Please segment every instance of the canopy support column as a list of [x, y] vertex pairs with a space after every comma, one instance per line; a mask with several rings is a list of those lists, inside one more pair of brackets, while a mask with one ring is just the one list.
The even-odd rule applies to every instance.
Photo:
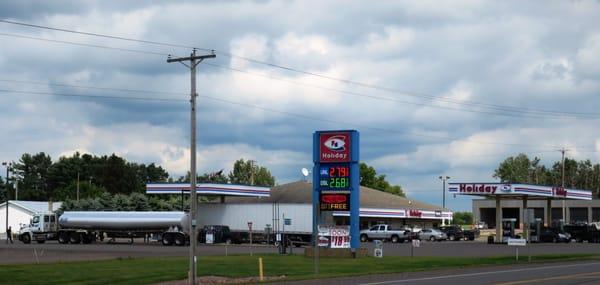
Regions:
[[531, 217], [529, 217], [529, 214], [527, 202], [527, 196], [523, 196], [523, 213], [522, 218], [523, 218], [522, 222], [523, 226], [523, 238], [527, 240], [530, 240], [528, 239], [529, 235], [529, 219], [530, 221]]
[[502, 227], [502, 212], [501, 201], [499, 196], [495, 196], [496, 206], [496, 243], [501, 243], [502, 241], [502, 232], [503, 234]]
[[552, 223], [552, 199], [550, 198], [547, 199], [546, 213], [546, 217], [544, 223], [545, 226], [547, 227], [551, 227]]

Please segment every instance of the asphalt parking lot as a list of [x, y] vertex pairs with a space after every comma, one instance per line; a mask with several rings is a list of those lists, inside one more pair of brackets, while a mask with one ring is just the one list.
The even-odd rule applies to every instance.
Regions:
[[[94, 244], [59, 244], [53, 240], [43, 244], [24, 244], [17, 242], [8, 245], [0, 241], [0, 264], [7, 264], [67, 261], [75, 261], [138, 257], [187, 256], [189, 247], [163, 246], [158, 243], [145, 244], [140, 242], [132, 244], [125, 243], [115, 244], [98, 243]], [[439, 256], [472, 257], [515, 255], [515, 247], [499, 244], [489, 244], [477, 241], [458, 241], [428, 242], [424, 241], [419, 248], [413, 248], [413, 256]], [[519, 248], [520, 255], [524, 257], [528, 255], [579, 253], [593, 253], [600, 254], [600, 244], [590, 243], [538, 243]], [[247, 245], [198, 245], [197, 252], [198, 256], [207, 255], [244, 254], [257, 253], [277, 253], [278, 249], [272, 246], [258, 245], [251, 247]], [[411, 243], [400, 244], [384, 243], [383, 248], [384, 256], [411, 256]], [[372, 254], [374, 246], [373, 242], [361, 244]], [[303, 248], [293, 248], [293, 254], [303, 254]]]

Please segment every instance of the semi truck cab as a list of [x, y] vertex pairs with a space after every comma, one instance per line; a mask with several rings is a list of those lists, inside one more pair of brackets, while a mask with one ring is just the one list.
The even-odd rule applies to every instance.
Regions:
[[39, 213], [34, 215], [32, 219], [30, 220], [30, 224], [20, 229], [18, 237], [20, 241], [27, 244], [34, 240], [35, 240], [39, 243], [44, 243], [48, 239], [54, 239], [56, 235], [56, 231], [58, 230], [58, 220], [56, 214], [52, 213]]

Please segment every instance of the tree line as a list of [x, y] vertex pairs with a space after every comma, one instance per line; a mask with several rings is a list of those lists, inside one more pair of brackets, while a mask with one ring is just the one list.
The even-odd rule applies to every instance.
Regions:
[[[494, 177], [499, 179], [503, 182], [524, 183], [552, 186], [562, 186], [562, 165], [561, 161], [554, 162], [550, 167], [541, 164], [538, 156], [531, 159], [525, 154], [509, 157], [502, 161], [494, 172]], [[600, 163], [593, 164], [589, 159], [578, 161], [565, 157], [564, 162], [564, 184], [566, 188], [572, 188], [592, 191], [596, 197], [600, 197]]]
[[[109, 200], [114, 200], [117, 205], [126, 205], [125, 200], [130, 199], [135, 200], [144, 195], [146, 184], [150, 182], [189, 182], [189, 174], [176, 178], [170, 177], [167, 171], [154, 163], [148, 164], [141, 164], [130, 162], [114, 154], [99, 156], [88, 154], [81, 154], [77, 152], [70, 156], [62, 156], [57, 161], [53, 161], [49, 154], [42, 152], [33, 155], [26, 153], [22, 155], [18, 161], [11, 163], [8, 191], [2, 191], [3, 200], [8, 193], [9, 199], [14, 199], [18, 191], [18, 200], [49, 201], [62, 201], [77, 200], [78, 191], [80, 200], [87, 199], [93, 204], [92, 208], [110, 205]], [[222, 170], [197, 176], [197, 182], [202, 183], [212, 182], [219, 183], [251, 184], [261, 186], [275, 186], [275, 179], [267, 168], [257, 165], [251, 161], [240, 159], [234, 163], [233, 170], [226, 175]], [[159, 203], [149, 198], [147, 203]], [[171, 206], [158, 205], [159, 208]], [[169, 196], [162, 200], [170, 200]], [[5, 180], [0, 180], [3, 186]]]

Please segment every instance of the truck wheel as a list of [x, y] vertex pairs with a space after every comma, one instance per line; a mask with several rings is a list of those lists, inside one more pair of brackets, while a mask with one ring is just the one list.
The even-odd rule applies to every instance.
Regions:
[[170, 234], [163, 234], [162, 239], [162, 244], [166, 246], [169, 246], [173, 244], [173, 236]]
[[368, 240], [368, 236], [364, 234], [360, 236], [361, 243], [362, 242], [367, 242]]
[[185, 237], [183, 234], [177, 234], [176, 236], [175, 234], [174, 241], [175, 245], [180, 246], [184, 246], [186, 244]]
[[69, 236], [69, 240], [71, 244], [79, 244], [81, 241], [81, 235], [79, 233], [75, 232], [71, 232]]
[[226, 244], [232, 244], [232, 239], [231, 238], [227, 238], [225, 241]]
[[399, 239], [397, 235], [393, 235], [391, 238], [392, 243], [398, 243], [399, 241]]
[[60, 244], [64, 244], [68, 243], [69, 239], [68, 234], [67, 232], [59, 232], [58, 235], [58, 241]]
[[26, 233], [28, 234], [24, 234], [22, 237], [22, 242], [26, 244], [29, 244], [31, 242], [31, 238], [30, 234]]
[[91, 234], [83, 234], [82, 237], [82, 242], [85, 244], [90, 244], [94, 239], [94, 238], [93, 234], [89, 233]]

